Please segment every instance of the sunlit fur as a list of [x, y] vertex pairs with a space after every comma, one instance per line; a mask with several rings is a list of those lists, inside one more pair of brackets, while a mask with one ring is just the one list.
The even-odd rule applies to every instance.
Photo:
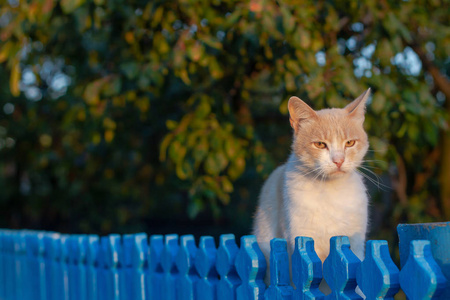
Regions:
[[[341, 110], [336, 108], [314, 111], [305, 103], [294, 96], [289, 102], [289, 112], [294, 133], [291, 154], [286, 164], [279, 167], [271, 174], [262, 188], [254, 222], [253, 231], [264, 254], [268, 260], [270, 249], [270, 240], [276, 237], [287, 239], [290, 253], [292, 253], [296, 236], [308, 236], [314, 239], [316, 252], [323, 262], [329, 254], [329, 241], [332, 236], [345, 235], [349, 237], [352, 251], [362, 260], [364, 253], [364, 248], [368, 219], [368, 199], [362, 176], [356, 171], [368, 149], [368, 139], [363, 127], [365, 105], [370, 89], [354, 101]], [[322, 150], [313, 144], [317, 142], [324, 142], [328, 146]], [[346, 148], [346, 141], [355, 140], [355, 145]], [[332, 160], [342, 162], [340, 168]]]

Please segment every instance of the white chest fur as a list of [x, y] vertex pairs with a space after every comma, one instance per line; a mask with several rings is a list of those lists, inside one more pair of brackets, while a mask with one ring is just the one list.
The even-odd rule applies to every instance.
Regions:
[[301, 175], [295, 170], [295, 166], [288, 162], [284, 173], [282, 214], [284, 214], [285, 237], [293, 247], [295, 236], [309, 236], [315, 240], [315, 248], [320, 258], [324, 261], [329, 251], [329, 240], [332, 236], [341, 235], [349, 236], [352, 248], [356, 255], [362, 258], [364, 254], [364, 244], [368, 219], [367, 212], [368, 200], [365, 186], [360, 175], [354, 172], [333, 180], [324, 181], [308, 179]]

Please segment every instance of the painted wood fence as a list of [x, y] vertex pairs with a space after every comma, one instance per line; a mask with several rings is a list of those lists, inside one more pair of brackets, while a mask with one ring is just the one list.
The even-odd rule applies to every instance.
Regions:
[[[344, 236], [332, 237], [330, 254], [323, 265], [314, 250], [314, 241], [307, 237], [296, 237], [292, 260], [292, 280], [290, 274], [286, 240], [280, 239], [271, 240], [270, 271], [270, 286], [266, 286], [264, 280], [267, 264], [254, 236], [242, 236], [238, 247], [233, 234], [222, 235], [217, 248], [213, 237], [202, 236], [197, 244], [192, 235], [179, 236], [175, 234], [147, 236], [143, 233], [120, 236], [116, 234], [102, 237], [95, 235], [68, 235], [50, 232], [19, 230], [0, 230], [0, 299], [9, 300], [123, 300], [227, 299], [362, 299], [355, 291], [357, 284], [368, 299], [392, 299], [401, 287], [409, 299], [440, 299], [448, 283], [431, 253], [429, 240], [414, 240], [410, 242], [408, 259], [400, 271], [390, 258], [387, 241], [367, 241], [365, 260], [361, 262], [351, 251], [348, 238]], [[323, 277], [332, 290], [331, 295], [323, 296], [318, 287]]]

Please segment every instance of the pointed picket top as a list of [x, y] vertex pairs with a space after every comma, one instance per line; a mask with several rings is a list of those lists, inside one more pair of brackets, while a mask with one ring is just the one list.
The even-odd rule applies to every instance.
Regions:
[[179, 283], [179, 299], [183, 299], [190, 300], [196, 299], [195, 294], [195, 285], [199, 278], [194, 264], [197, 251], [195, 240], [193, 235], [183, 235], [180, 239], [180, 247], [176, 259], [176, 265], [180, 274]]
[[161, 259], [162, 253], [164, 249], [164, 237], [161, 235], [152, 235], [150, 238], [150, 244], [149, 263], [149, 267], [152, 272], [156, 272], [161, 273], [163, 272]]
[[163, 251], [161, 255], [161, 261], [164, 272], [168, 273], [173, 272], [177, 270], [175, 264], [176, 256], [178, 252], [179, 248], [178, 239], [178, 235], [176, 234], [170, 234], [165, 236], [164, 247]]
[[178, 239], [179, 238], [177, 234], [170, 234], [165, 236], [164, 249], [161, 255], [161, 259], [162, 265], [164, 271], [163, 276], [163, 282], [162, 299], [173, 300], [177, 299], [177, 295], [178, 291], [176, 284], [178, 277], [178, 270], [175, 264], [176, 256], [178, 252], [179, 248]]
[[235, 262], [237, 271], [243, 283], [237, 288], [237, 300], [256, 299], [263, 299], [266, 286], [264, 282], [265, 272], [266, 274], [267, 264], [265, 258], [257, 243], [255, 235], [241, 236], [241, 246], [236, 258], [236, 262]]
[[200, 278], [200, 279], [196, 284], [196, 296], [200, 299], [210, 299], [212, 300], [217, 298], [217, 294], [216, 289], [218, 281], [218, 276], [215, 263], [216, 261], [216, 255], [217, 251], [215, 245], [213, 237], [209, 236], [201, 236], [199, 246], [195, 259], [195, 266]]
[[91, 266], [93, 267], [97, 266], [98, 262], [98, 258], [99, 252], [98, 254], [99, 248], [99, 242], [100, 240], [98, 235], [88, 235], [87, 239], [86, 258], [86, 264]]
[[121, 252], [121, 236], [117, 234], [110, 234], [109, 236], [103, 237], [101, 239], [102, 244], [105, 256], [104, 257], [104, 262], [106, 267], [115, 269], [115, 268], [119, 267], [119, 262], [121, 262], [120, 258]]
[[433, 257], [431, 252], [430, 241], [426, 240], [413, 240], [410, 244], [410, 252], [406, 263], [400, 273], [400, 284], [402, 289], [410, 300], [427, 299], [438, 299], [446, 284], [446, 280], [439, 267]]
[[282, 300], [293, 299], [293, 289], [290, 285], [289, 266], [289, 256], [287, 252], [287, 243], [285, 239], [276, 238], [271, 240], [270, 245], [271, 249], [270, 254], [270, 285], [265, 293], [265, 299], [277, 299]]
[[123, 267], [126, 268], [131, 268], [132, 264], [132, 251], [134, 235], [132, 234], [126, 234], [122, 236], [123, 244], [122, 259]]
[[75, 234], [69, 236], [67, 241], [69, 250], [69, 262], [72, 264], [85, 264], [86, 262], [86, 253], [87, 237], [84, 235], [75, 235]]
[[141, 269], [144, 265], [146, 263], [148, 250], [148, 238], [146, 233], [139, 233], [130, 235], [126, 240], [125, 238], [126, 234], [124, 237], [124, 246], [126, 245], [130, 255], [127, 262], [134, 268]]
[[236, 299], [236, 292], [237, 286], [241, 285], [241, 281], [237, 273], [235, 265], [235, 260], [239, 249], [236, 243], [234, 234], [224, 234], [220, 236], [220, 244], [217, 253], [217, 257], [216, 268], [220, 276], [220, 280], [217, 287], [218, 293], [218, 300]]
[[314, 249], [314, 240], [309, 237], [295, 237], [295, 246], [292, 258], [292, 279], [296, 289], [294, 292], [294, 299], [301, 300], [311, 300], [315, 299], [320, 300], [324, 299], [325, 295], [319, 290], [319, 285], [322, 280], [322, 263]]
[[194, 263], [195, 261], [195, 257], [197, 252], [197, 248], [195, 243], [195, 239], [193, 235], [183, 235], [180, 239], [180, 248], [177, 255], [176, 260], [176, 265], [181, 275], [182, 274], [188, 274], [192, 271], [196, 272]]
[[382, 240], [376, 241], [372, 240], [367, 242], [366, 247], [366, 252], [364, 260], [357, 269], [356, 276], [358, 285], [368, 300], [369, 299], [393, 299], [394, 295], [398, 292], [400, 287], [399, 280], [399, 270], [392, 260], [390, 255], [387, 241]]
[[350, 249], [350, 244], [348, 236], [335, 236], [330, 239], [330, 254], [326, 259], [323, 267], [324, 277], [332, 292], [331, 294], [326, 297], [329, 299], [363, 299], [355, 292], [356, 284], [356, 270], [360, 263], [360, 261]]

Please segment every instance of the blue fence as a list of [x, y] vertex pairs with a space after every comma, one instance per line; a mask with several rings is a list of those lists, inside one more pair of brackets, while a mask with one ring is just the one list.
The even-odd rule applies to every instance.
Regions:
[[[94, 235], [68, 235], [50, 232], [19, 230], [0, 230], [0, 300], [133, 300], [156, 299], [161, 300], [184, 299], [362, 299], [355, 291], [357, 284], [368, 299], [392, 299], [401, 287], [409, 299], [440, 299], [448, 283], [432, 255], [429, 240], [413, 240], [409, 245], [409, 256], [401, 271], [397, 267], [390, 258], [387, 241], [367, 241], [365, 261], [361, 262], [350, 250], [349, 239], [343, 236], [334, 237], [330, 240], [331, 250], [323, 265], [314, 250], [314, 242], [311, 238], [299, 237], [295, 239], [295, 250], [292, 256], [292, 280], [290, 274], [286, 241], [282, 239], [271, 240], [270, 270], [271, 283], [267, 288], [263, 280], [268, 266], [254, 236], [242, 236], [239, 248], [232, 234], [222, 235], [217, 248], [213, 237], [201, 236], [198, 247], [192, 235], [153, 235], [149, 237], [144, 233], [120, 236], [115, 234], [102, 237]], [[333, 292], [326, 297], [317, 289], [323, 277]]]

